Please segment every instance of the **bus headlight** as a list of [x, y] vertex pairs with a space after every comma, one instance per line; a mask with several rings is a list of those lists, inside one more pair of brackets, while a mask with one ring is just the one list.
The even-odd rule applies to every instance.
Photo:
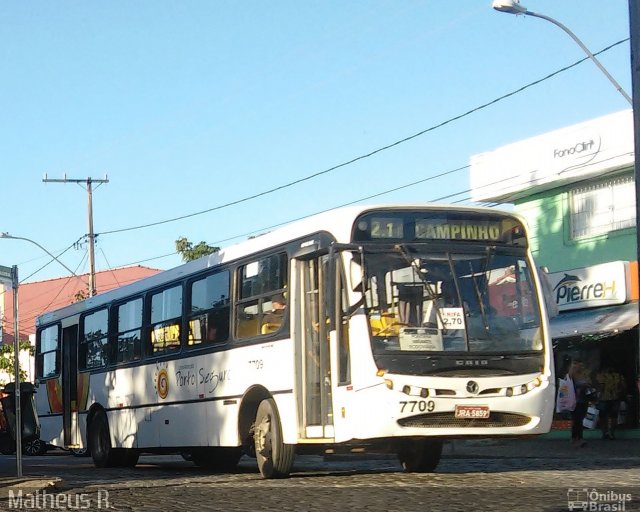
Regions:
[[540, 377], [536, 377], [533, 381], [511, 388], [507, 388], [505, 393], [507, 397], [523, 395], [542, 385], [543, 381]]

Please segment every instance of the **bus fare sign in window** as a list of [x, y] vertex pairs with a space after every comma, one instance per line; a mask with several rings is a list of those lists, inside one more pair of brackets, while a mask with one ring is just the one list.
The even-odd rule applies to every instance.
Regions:
[[404, 237], [403, 220], [399, 218], [386, 218], [376, 217], [371, 220], [370, 233], [371, 239], [401, 239]]

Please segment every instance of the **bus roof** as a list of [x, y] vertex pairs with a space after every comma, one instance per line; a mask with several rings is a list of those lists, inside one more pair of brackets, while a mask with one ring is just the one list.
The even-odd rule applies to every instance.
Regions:
[[37, 327], [90, 310], [112, 301], [126, 298], [188, 276], [209, 268], [233, 261], [308, 235], [323, 231], [330, 233], [339, 243], [349, 243], [355, 219], [364, 213], [377, 210], [409, 211], [422, 210], [461, 211], [498, 214], [516, 218], [524, 224], [522, 218], [514, 213], [486, 207], [471, 207], [455, 205], [423, 203], [419, 204], [365, 205], [344, 207], [331, 210], [300, 219], [272, 231], [221, 249], [217, 252], [153, 275], [53, 311], [43, 313], [36, 320]]

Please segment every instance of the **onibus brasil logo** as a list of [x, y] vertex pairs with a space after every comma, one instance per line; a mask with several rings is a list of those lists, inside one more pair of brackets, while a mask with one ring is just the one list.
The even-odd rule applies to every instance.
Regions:
[[626, 510], [626, 504], [631, 502], [632, 498], [631, 493], [624, 493], [610, 490], [606, 491], [600, 491], [595, 488], [569, 488], [567, 492], [567, 503], [569, 511], [588, 511], [611, 512], [618, 512]]

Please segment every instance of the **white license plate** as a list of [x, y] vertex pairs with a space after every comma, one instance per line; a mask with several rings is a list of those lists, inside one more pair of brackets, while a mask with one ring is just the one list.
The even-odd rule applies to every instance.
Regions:
[[455, 418], [474, 419], [488, 419], [490, 416], [490, 411], [489, 406], [483, 405], [455, 405]]

